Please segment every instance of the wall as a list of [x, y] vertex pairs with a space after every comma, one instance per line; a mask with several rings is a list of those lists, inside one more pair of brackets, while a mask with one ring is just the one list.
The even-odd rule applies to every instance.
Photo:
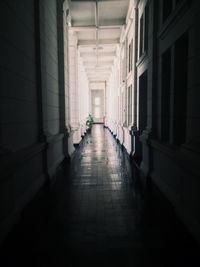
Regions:
[[64, 61], [63, 38], [63, 2], [53, 0], [35, 1], [32, 0], [28, 1], [1, 1], [0, 6], [0, 16], [1, 24], [0, 35], [1, 57], [0, 68], [1, 76], [0, 109], [0, 153], [1, 157], [0, 174], [0, 242], [2, 241], [20, 217], [23, 209], [36, 194], [46, 182], [52, 181], [53, 176], [57, 167], [61, 162], [66, 154], [64, 150], [64, 146], [66, 137], [65, 132], [64, 91], [65, 78], [63, 69]]
[[36, 62], [35, 39], [35, 10], [34, 1], [25, 1], [18, 3], [15, 2], [1, 1], [0, 7], [1, 17], [1, 39], [0, 46], [1, 60], [0, 64], [1, 80], [2, 84], [1, 88], [0, 109], [0, 149], [1, 153], [0, 182], [0, 242], [4, 237], [19, 217], [19, 212], [35, 193], [44, 181], [42, 161], [42, 155], [43, 145], [38, 143], [39, 135], [38, 100]]
[[[199, 1], [173, 1], [173, 9], [166, 21], [162, 23], [162, 1], [143, 0], [131, 2], [127, 18], [127, 25], [122, 29], [121, 41], [112, 73], [106, 88], [106, 124], [119, 141], [133, 157], [133, 161], [140, 170], [140, 176], [144, 186], [148, 188], [149, 182], [153, 183], [172, 204], [177, 215], [200, 243], [200, 220], [199, 211], [200, 171], [199, 166], [200, 158], [199, 121], [200, 117], [199, 104], [199, 75], [199, 49], [200, 45], [199, 30], [200, 6]], [[167, 72], [170, 77], [169, 85], [164, 87], [169, 95], [170, 100], [164, 98], [163, 87], [163, 68], [162, 62], [163, 56], [167, 49], [171, 49], [171, 64]], [[131, 125], [127, 125], [127, 108], [128, 104], [127, 89], [130, 84], [133, 84], [133, 103], [132, 107], [133, 117]], [[128, 47], [131, 37], [135, 39], [133, 50], [133, 71], [128, 74]], [[180, 54], [179, 48], [185, 51], [186, 47], [186, 39], [178, 40], [187, 32], [188, 39], [188, 55]], [[164, 129], [169, 132], [169, 140], [163, 139], [162, 127], [169, 118], [169, 126]], [[168, 119], [162, 110], [168, 105]], [[143, 33], [141, 52], [140, 32]], [[144, 17], [143, 32], [141, 30], [142, 26], [142, 14]], [[182, 130], [178, 129], [183, 126], [184, 119], [186, 127]], [[185, 71], [183, 64], [188, 64]], [[184, 73], [179, 74], [181, 68]]]
[[[57, 167], [64, 157], [63, 150], [63, 140], [64, 134], [61, 130], [60, 104], [61, 86], [59, 86], [59, 64], [58, 59], [59, 47], [57, 18], [58, 18], [57, 2], [54, 0], [49, 1], [40, 1], [40, 43], [41, 65], [41, 73], [42, 107], [42, 115], [43, 119], [42, 132], [43, 139], [48, 143], [48, 148], [46, 152], [47, 162], [47, 171], [49, 176], [51, 177], [55, 171], [56, 167]], [[59, 14], [62, 15], [62, 4], [61, 9]]]
[[[162, 23], [162, 1], [157, 5], [153, 5], [154, 1], [149, 1], [149, 39], [148, 60], [142, 69], [147, 69], [148, 75], [148, 93], [147, 110], [148, 114], [147, 127], [140, 138], [142, 145], [142, 162], [140, 166], [141, 174], [142, 179], [146, 182], [150, 179], [159, 189], [172, 204], [178, 216], [200, 243], [200, 223], [199, 210], [200, 170], [198, 166], [200, 161], [199, 152], [199, 138], [197, 137], [199, 130], [199, 110], [197, 102], [199, 103], [199, 70], [198, 66], [199, 64], [198, 56], [199, 52], [199, 18], [200, 8], [199, 1], [181, 1], [175, 7], [175, 0], [173, 9], [167, 20]], [[181, 63], [179, 58], [176, 64], [177, 49], [176, 51], [177, 40], [187, 32], [188, 36], [188, 53], [186, 61]], [[171, 50], [171, 64], [167, 72], [170, 80], [168, 88], [163, 86], [164, 75], [162, 62], [164, 53], [169, 49]], [[187, 64], [187, 69], [186, 74], [187, 78], [186, 87], [186, 103], [184, 107], [181, 106], [182, 100], [184, 96], [183, 88], [178, 70], [183, 67], [181, 64]], [[186, 134], [179, 131], [179, 139], [175, 138], [177, 129], [177, 109], [182, 111], [182, 115], [179, 119], [179, 128], [182, 120], [186, 120]], [[169, 120], [169, 125], [164, 130], [169, 132], [167, 139], [163, 132], [162, 127]], [[164, 89], [169, 93], [169, 100], [163, 99]], [[163, 113], [164, 103], [168, 106], [168, 112]], [[138, 76], [142, 73], [140, 66], [138, 72]], [[178, 68], [175, 67], [178, 63]], [[142, 3], [140, 7], [142, 10]], [[184, 44], [182, 39], [182, 45]]]
[[[160, 17], [158, 30], [159, 44], [158, 56], [159, 60], [157, 72], [158, 81], [157, 115], [156, 119], [157, 127], [157, 135], [152, 136], [149, 147], [151, 158], [151, 164], [150, 175], [153, 181], [173, 205], [176, 212], [181, 219], [198, 241], [200, 241], [200, 220], [199, 213], [200, 207], [199, 205], [200, 201], [199, 197], [200, 183], [199, 179], [200, 175], [200, 170], [198, 166], [199, 159], [199, 139], [197, 136], [199, 132], [199, 108], [197, 102], [199, 103], [199, 78], [198, 58], [199, 50], [199, 18], [200, 8], [199, 1], [194, 1], [190, 3], [186, 1], [182, 1], [174, 9], [165, 23], [162, 23]], [[161, 125], [165, 122], [161, 116], [162, 98], [162, 55], [167, 49], [171, 49], [172, 60], [175, 60], [176, 54], [175, 46], [178, 39], [186, 32], [188, 33], [188, 51], [187, 62], [183, 63], [187, 65], [187, 71], [186, 75], [188, 76], [186, 87], [187, 87], [187, 101], [182, 114], [186, 114], [186, 138], [181, 144], [175, 139], [176, 125], [172, 122], [176, 119], [173, 114], [175, 108], [182, 109], [180, 103], [183, 96], [183, 90], [179, 96], [179, 103], [175, 102], [175, 92], [177, 85], [181, 86], [181, 80], [174, 82], [176, 78], [176, 74], [175, 69], [176, 65], [174, 63], [170, 71], [172, 81], [169, 90], [171, 90], [170, 99], [171, 97], [171, 107], [169, 140], [163, 140]], [[162, 13], [162, 6], [160, 3], [158, 11], [158, 15]]]
[[[1, 102], [0, 106], [1, 110], [1, 146], [12, 151], [16, 151], [33, 144], [37, 141], [38, 135], [37, 89], [36, 71], [35, 56], [35, 36], [34, 13], [34, 0], [22, 5], [13, 4], [6, 1], [1, 1], [1, 78], [2, 87], [1, 90]], [[22, 16], [25, 12], [26, 16]], [[27, 130], [29, 134], [26, 136]]]

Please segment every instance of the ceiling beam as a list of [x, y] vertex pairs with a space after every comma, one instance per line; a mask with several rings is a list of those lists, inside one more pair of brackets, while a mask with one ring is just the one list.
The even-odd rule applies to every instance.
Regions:
[[[70, 0], [72, 2], [96, 2], [97, 0]], [[112, 1], [115, 2], [113, 1], [118, 2], [116, 1], [120, 2], [123, 0], [98, 0], [98, 1], [99, 2], [103, 2]]]
[[96, 27], [97, 26], [90, 25], [92, 26], [73, 26], [69, 28], [71, 31], [80, 32], [92, 31], [96, 31], [97, 29], [100, 30], [109, 30], [122, 29], [120, 28], [124, 25], [104, 25]]
[[[105, 80], [101, 79], [103, 80], [89, 80], [89, 83], [104, 83], [108, 81], [108, 79], [103, 79]], [[93, 90], [92, 88], [91, 90]]]
[[[119, 44], [120, 40], [121, 39], [118, 38], [114, 39], [100, 39], [98, 42], [99, 45], [114, 45]], [[87, 46], [96, 45], [96, 40], [79, 40], [78, 42], [78, 46]]]
[[[115, 57], [116, 55], [116, 53], [114, 52], [99, 52], [99, 57]], [[96, 53], [94, 52], [82, 52], [80, 53], [81, 57], [95, 57], [96, 55]]]
[[95, 75], [87, 74], [87, 76], [91, 78], [102, 77], [108, 77], [111, 75], [109, 74], [99, 74]]
[[[98, 67], [101, 66], [99, 67], [106, 66], [104, 67], [112, 66], [113, 65], [113, 61], [105, 61], [103, 62], [99, 62], [98, 66], [96, 67]], [[95, 67], [96, 66], [96, 62], [84, 62], [83, 65], [87, 67], [88, 66], [94, 66]]]
[[69, 28], [69, 30], [77, 32], [93, 31], [96, 31], [96, 27], [94, 26], [73, 26]]
[[[115, 59], [111, 58], [108, 58], [108, 60], [105, 56], [105, 58], [101, 58], [99, 59], [99, 63], [108, 63], [106, 62], [110, 63], [114, 63], [113, 60]], [[91, 59], [86, 58], [82, 58], [82, 62], [85, 63], [85, 62], [92, 63], [96, 63], [96, 58], [89, 58]]]
[[107, 69], [103, 69], [99, 70], [94, 67], [93, 69], [90, 69], [85, 72], [90, 73], [108, 73], [111, 71]]
[[105, 72], [100, 72], [93, 70], [95, 71], [90, 72], [86, 72], [88, 76], [89, 75], [91, 76], [102, 75], [110, 75], [110, 72], [104, 71]]
[[107, 72], [87, 72], [87, 75], [90, 76], [94, 76], [101, 75], [106, 76], [111, 74]]
[[109, 77], [96, 77], [92, 78], [88, 77], [88, 80], [93, 81], [99, 80], [97, 81], [101, 80], [104, 81], [109, 79]]
[[[110, 72], [112, 70], [111, 67], [100, 67], [102, 68], [96, 67], [96, 71], [101, 71], [102, 70]], [[95, 67], [86, 67], [85, 70], [87, 72], [95, 69], [93, 68]]]
[[88, 30], [92, 30], [99, 29], [97, 30], [106, 29], [110, 29], [114, 28], [115, 29], [119, 29], [124, 25], [126, 24], [125, 18], [121, 19], [115, 19], [99, 20], [99, 25], [97, 26], [95, 25], [91, 25], [91, 21], [84, 21], [84, 25], [83, 26], [83, 21], [74, 20], [71, 27], [69, 27], [75, 30], [80, 30], [86, 28]]
[[109, 79], [110, 76], [98, 76], [94, 77], [86, 77], [90, 80], [105, 80]]

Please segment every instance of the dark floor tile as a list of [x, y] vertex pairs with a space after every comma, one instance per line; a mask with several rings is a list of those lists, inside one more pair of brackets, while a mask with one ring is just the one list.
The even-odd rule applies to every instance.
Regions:
[[[159, 215], [151, 214], [150, 219], [144, 216], [144, 199], [137, 182], [138, 177], [131, 173], [132, 169], [126, 156], [122, 151], [109, 131], [98, 125], [94, 125], [91, 135], [87, 135], [78, 149], [71, 164], [62, 166], [57, 173], [57, 179], [53, 188], [44, 195], [42, 204], [36, 204], [37, 209], [41, 211], [38, 216], [28, 215], [29, 220], [22, 222], [7, 242], [3, 249], [6, 262], [3, 266], [45, 266], [99, 266], [165, 267], [180, 266], [194, 266], [190, 257], [193, 253], [188, 249], [188, 256], [183, 249], [184, 257], [177, 250], [175, 254], [171, 248], [172, 240], [166, 236], [173, 236], [176, 232], [169, 229], [166, 223], [159, 219]], [[177, 246], [181, 244], [180, 235], [175, 238]], [[28, 262], [24, 259], [28, 256]]]

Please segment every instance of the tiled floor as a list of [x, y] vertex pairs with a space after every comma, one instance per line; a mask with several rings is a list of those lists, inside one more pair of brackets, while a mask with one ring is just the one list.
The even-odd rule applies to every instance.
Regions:
[[[54, 234], [54, 244], [50, 244], [50, 249], [56, 251], [56, 244], [61, 242], [63, 246], [62, 250], [67, 248], [67, 254], [73, 255], [71, 263], [77, 264], [83, 262], [94, 264], [94, 266], [108, 264], [108, 266], [119, 264], [124, 266], [132, 261], [132, 258], [136, 251], [140, 251], [143, 244], [143, 237], [138, 210], [137, 203], [133, 190], [133, 184], [130, 166], [127, 170], [125, 163], [126, 159], [124, 154], [109, 131], [105, 129], [100, 125], [95, 125], [92, 130], [91, 134], [84, 141], [72, 163], [70, 178], [70, 182], [63, 188], [56, 188], [57, 194], [60, 190], [61, 194], [53, 213], [54, 223], [50, 225], [51, 229]], [[47, 245], [45, 236], [44, 241], [44, 248]], [[63, 218], [59, 219], [60, 214]]]
[[[29, 266], [121, 266], [143, 267], [156, 266], [162, 267], [185, 266], [187, 258], [191, 264], [190, 256], [184, 258], [177, 247], [180, 243], [175, 236], [175, 244], [170, 238], [166, 241], [169, 231], [173, 237], [176, 231], [172, 229], [168, 220], [157, 220], [162, 214], [153, 215], [153, 220], [144, 218], [144, 199], [139, 188], [138, 180], [125, 155], [109, 131], [100, 125], [94, 125], [91, 133], [85, 137], [71, 164], [60, 167], [57, 176], [57, 180], [53, 189], [44, 193], [35, 208], [30, 208], [31, 212], [20, 226], [7, 245], [7, 249], [10, 253], [7, 259], [7, 266], [17, 266], [17, 264]], [[175, 262], [172, 256], [176, 256]], [[160, 222], [164, 221], [163, 226]], [[40, 211], [38, 214], [38, 206]]]

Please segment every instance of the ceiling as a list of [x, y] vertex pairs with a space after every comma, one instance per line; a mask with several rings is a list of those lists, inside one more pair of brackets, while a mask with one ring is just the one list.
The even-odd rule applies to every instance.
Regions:
[[92, 0], [71, 0], [70, 3], [71, 28], [70, 29], [77, 33], [78, 41], [78, 47], [88, 78], [90, 82], [99, 81], [106, 81], [109, 79], [116, 54], [117, 45], [119, 44], [122, 27], [125, 23], [130, 0], [100, 0], [96, 1]]

